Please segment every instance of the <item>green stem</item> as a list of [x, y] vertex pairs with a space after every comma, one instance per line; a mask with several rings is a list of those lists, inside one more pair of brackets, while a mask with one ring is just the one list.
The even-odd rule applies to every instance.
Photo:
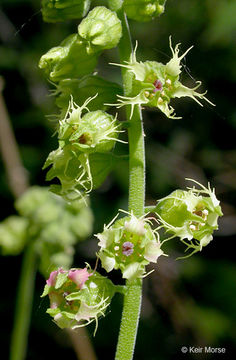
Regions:
[[[145, 187], [145, 161], [144, 140], [142, 120], [141, 109], [137, 106], [135, 106], [132, 118], [129, 121], [130, 125], [128, 129], [129, 145], [129, 211], [138, 217], [141, 217], [144, 213]], [[136, 339], [139, 320], [142, 296], [142, 280], [140, 279], [126, 282], [127, 290], [124, 296], [124, 304], [115, 360], [132, 360], [133, 356]], [[130, 55], [132, 51], [132, 47], [128, 23], [125, 14], [120, 10], [117, 12], [121, 19], [123, 27], [123, 35], [119, 45], [119, 49], [121, 64], [125, 61], [129, 61]], [[132, 91], [132, 75], [123, 67], [122, 72], [124, 95], [126, 96], [130, 96]], [[130, 106], [126, 108], [127, 118], [129, 119], [130, 111]]]
[[23, 258], [22, 268], [20, 278], [16, 304], [15, 317], [14, 325], [11, 342], [10, 356], [10, 360], [22, 360], [25, 358], [27, 347], [28, 332], [30, 323], [32, 304], [33, 296], [34, 284], [36, 269], [36, 257], [35, 250], [33, 244], [30, 244], [25, 250]]

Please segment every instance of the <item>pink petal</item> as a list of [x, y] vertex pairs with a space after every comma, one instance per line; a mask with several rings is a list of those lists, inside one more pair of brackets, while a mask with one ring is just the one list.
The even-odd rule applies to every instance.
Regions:
[[82, 288], [84, 284], [92, 274], [89, 274], [87, 268], [83, 268], [85, 269], [78, 269], [70, 270], [68, 276], [68, 278], [74, 282], [80, 289]]
[[56, 280], [56, 279], [58, 272], [56, 269], [55, 271], [53, 271], [51, 272], [49, 277], [48, 280], [46, 280], [47, 285], [51, 286], [55, 286]]

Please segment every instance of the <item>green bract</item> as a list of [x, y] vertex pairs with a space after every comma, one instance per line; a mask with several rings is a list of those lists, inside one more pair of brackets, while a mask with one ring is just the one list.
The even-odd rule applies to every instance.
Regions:
[[87, 51], [91, 54], [98, 51], [106, 49], [110, 49], [117, 46], [120, 40], [122, 33], [122, 29], [121, 22], [115, 13], [103, 6], [98, 6], [93, 9], [82, 21], [78, 27], [78, 33], [86, 42]]
[[138, 21], [144, 22], [149, 21], [156, 17], [160, 15], [164, 12], [164, 8], [166, 0], [124, 0], [123, 5], [128, 18]]
[[134, 75], [132, 93], [131, 97], [118, 96], [118, 104], [113, 104], [119, 108], [125, 105], [131, 105], [131, 113], [130, 117], [132, 116], [134, 107], [136, 104], [159, 108], [167, 117], [177, 119], [181, 117], [176, 117], [174, 110], [169, 104], [172, 98], [189, 97], [195, 100], [198, 104], [202, 105], [198, 99], [203, 99], [214, 105], [204, 96], [206, 92], [201, 94], [195, 91], [202, 84], [199, 80], [197, 86], [191, 89], [185, 86], [178, 80], [181, 72], [181, 61], [183, 58], [191, 48], [190, 48], [183, 54], [179, 58], [179, 43], [173, 50], [171, 43], [171, 38], [170, 41], [170, 46], [173, 56], [171, 60], [166, 65], [154, 61], [138, 62], [136, 60], [136, 48], [134, 51], [127, 65], [121, 64], [113, 64], [126, 68]]
[[56, 176], [60, 181], [61, 185], [54, 185], [51, 190], [69, 200], [82, 197], [84, 192], [88, 192], [97, 185], [98, 187], [107, 174], [107, 171], [110, 167], [111, 159], [110, 155], [101, 157], [104, 162], [99, 161], [99, 156], [96, 157], [97, 163], [93, 158], [93, 153], [100, 153], [98, 154], [108, 153], [113, 147], [116, 141], [121, 141], [116, 138], [119, 132], [116, 119], [112, 116], [100, 110], [89, 112], [83, 115], [82, 113], [87, 107], [92, 98], [88, 98], [81, 107], [76, 104], [71, 100], [65, 116], [63, 120], [59, 121], [58, 137], [59, 141], [59, 145], [58, 149], [50, 153], [45, 163], [44, 168], [53, 165], [47, 174], [47, 180], [51, 180]]
[[64, 21], [68, 19], [78, 19], [84, 17], [88, 11], [90, 6], [90, 0], [42, 0], [42, 10], [43, 20], [46, 22], [53, 22], [51, 23], [57, 22]]
[[182, 190], [177, 190], [173, 192], [168, 196], [158, 201], [157, 205], [154, 212], [156, 212], [166, 231], [172, 234], [171, 238], [177, 236], [187, 246], [186, 250], [193, 249], [191, 256], [194, 252], [201, 251], [203, 246], [205, 246], [213, 239], [212, 235], [214, 230], [218, 230], [218, 217], [223, 215], [218, 201], [215, 195], [214, 188], [212, 191], [209, 185], [207, 189], [195, 181], [200, 187], [200, 189], [193, 188], [186, 191]]
[[42, 296], [48, 295], [50, 300], [50, 307], [47, 311], [54, 319], [55, 323], [61, 328], [69, 328], [74, 329], [85, 326], [94, 321], [96, 322], [95, 333], [98, 325], [98, 318], [101, 316], [105, 316], [105, 310], [110, 304], [112, 298], [116, 290], [115, 287], [111, 281], [97, 273], [93, 273], [85, 268], [83, 269], [73, 269], [66, 271], [61, 268], [51, 273], [43, 292]]
[[109, 272], [114, 269], [121, 269], [124, 278], [133, 279], [143, 276], [145, 273], [145, 266], [151, 262], [156, 262], [159, 256], [163, 255], [157, 233], [151, 229], [147, 219], [138, 219], [132, 214], [119, 220], [118, 220], [112, 225], [113, 220], [108, 226], [104, 226], [104, 231], [96, 235], [99, 240], [100, 251], [99, 251], [98, 256], [101, 260], [103, 266], [107, 272]]
[[42, 56], [39, 62], [39, 67], [45, 71], [47, 77], [53, 82], [57, 82], [66, 78], [74, 78], [81, 77], [93, 71], [97, 63], [97, 59], [100, 53], [92, 54], [88, 54], [86, 49], [86, 45], [84, 41], [80, 37], [78, 34], [72, 34], [66, 38], [60, 45], [49, 50], [46, 54]]

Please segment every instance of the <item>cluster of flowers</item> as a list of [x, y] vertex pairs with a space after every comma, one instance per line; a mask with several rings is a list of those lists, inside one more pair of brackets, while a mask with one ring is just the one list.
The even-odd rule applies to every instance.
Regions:
[[[104, 228], [103, 232], [97, 234], [99, 250], [97, 255], [101, 262], [103, 268], [108, 272], [117, 269], [121, 271], [123, 278], [133, 281], [147, 275], [145, 268], [150, 263], [156, 263], [158, 258], [164, 254], [163, 245], [168, 239], [177, 238], [186, 245], [186, 250], [192, 250], [186, 257], [190, 256], [195, 252], [199, 251], [211, 241], [213, 232], [218, 229], [218, 217], [222, 215], [221, 207], [215, 195], [214, 189], [206, 188], [198, 183], [200, 190], [194, 187], [187, 190], [176, 190], [168, 196], [158, 201], [156, 207], [151, 211], [156, 214], [160, 225], [155, 229], [151, 228], [151, 218], [138, 218], [132, 213], [122, 218], [117, 220], [118, 215]], [[110, 304], [111, 298], [116, 291], [120, 291], [120, 286], [116, 288], [109, 280], [96, 273], [89, 272], [85, 269], [73, 269], [66, 271], [60, 269], [51, 273], [42, 296], [49, 295], [50, 301], [50, 308], [48, 312], [60, 327], [68, 327], [75, 328], [91, 322], [104, 314], [106, 307]], [[161, 240], [158, 231], [162, 227], [172, 236]]]
[[[116, 118], [106, 112], [108, 106], [114, 105], [119, 108], [125, 105], [131, 105], [131, 118], [135, 106], [147, 106], [157, 108], [169, 118], [178, 118], [170, 102], [172, 98], [190, 97], [201, 105], [200, 99], [210, 102], [204, 94], [197, 92], [201, 82], [191, 89], [180, 83], [181, 61], [190, 49], [179, 57], [179, 43], [173, 49], [170, 37], [170, 48], [173, 56], [167, 64], [154, 61], [137, 62], [136, 57], [137, 46], [130, 56], [130, 61], [123, 64], [114, 64], [127, 69], [132, 75], [132, 91], [124, 97], [119, 86], [92, 74], [102, 51], [117, 46], [122, 36], [121, 22], [115, 12], [100, 5], [91, 10], [78, 26], [78, 32], [69, 36], [58, 46], [53, 48], [41, 57], [39, 64], [55, 87], [56, 102], [60, 109], [59, 122], [57, 131], [59, 144], [58, 149], [50, 153], [43, 168], [50, 167], [47, 176], [48, 181], [58, 177], [61, 185], [52, 185], [51, 190], [72, 202], [102, 183], [112, 167], [112, 152], [121, 130]], [[99, 250], [97, 255], [107, 273], [115, 269], [121, 270], [122, 277], [128, 280], [127, 284], [146, 276], [146, 267], [150, 262], [155, 264], [161, 255], [165, 255], [162, 248], [165, 241], [177, 236], [190, 252], [187, 257], [200, 250], [211, 241], [213, 232], [218, 228], [218, 217], [222, 215], [221, 208], [213, 190], [198, 184], [200, 189], [177, 190], [159, 201], [153, 210], [156, 215], [158, 223], [157, 229], [153, 229], [150, 218], [137, 218], [133, 213], [129, 213], [121, 219], [117, 219], [119, 214], [97, 235]], [[94, 321], [104, 314], [115, 292], [124, 290], [112, 284], [110, 280], [87, 268], [66, 270], [60, 268], [51, 273], [48, 279], [42, 296], [50, 295], [50, 307], [48, 311], [58, 326], [62, 328], [68, 327], [74, 329]], [[53, 22], [85, 16], [89, 10], [90, 0], [84, 0], [79, 2], [60, 0], [44, 0], [42, 12], [46, 21]], [[148, 21], [164, 12], [165, 0], [123, 0], [122, 6], [129, 18], [139, 21]], [[161, 239], [159, 228], [164, 228], [169, 237]], [[90, 94], [97, 94], [93, 99]], [[118, 103], [114, 104], [117, 95]]]
[[[130, 57], [130, 61], [125, 64], [114, 64], [128, 69], [133, 75], [132, 92], [127, 96], [122, 96], [119, 86], [92, 74], [97, 63], [98, 58], [103, 50], [112, 48], [117, 46], [122, 36], [122, 29], [121, 22], [116, 13], [103, 6], [98, 6], [93, 8], [79, 24], [77, 33], [69, 36], [58, 46], [53, 48], [40, 58], [39, 67], [44, 70], [47, 77], [57, 87], [53, 94], [57, 96], [56, 102], [60, 109], [58, 135], [59, 146], [57, 150], [51, 152], [43, 168], [51, 167], [47, 174], [47, 180], [59, 178], [60, 184], [51, 186], [51, 190], [70, 201], [82, 197], [92, 189], [100, 186], [112, 168], [113, 157], [111, 152], [118, 138], [119, 128], [116, 118], [105, 112], [108, 106], [114, 105], [119, 108], [125, 105], [131, 105], [130, 117], [132, 117], [134, 106], [146, 106], [158, 108], [169, 118], [178, 118], [170, 104], [171, 98], [190, 97], [201, 105], [199, 98], [210, 102], [204, 95], [196, 91], [201, 82], [191, 89], [180, 83], [181, 61], [190, 49], [189, 49], [179, 57], [179, 44], [173, 49], [170, 38], [170, 46], [172, 53], [172, 58], [166, 65], [153, 61], [137, 62], [136, 57], [136, 48]], [[73, 1], [64, 2], [64, 0], [50, 1], [44, 0], [42, 11], [45, 20], [55, 22], [75, 16], [79, 18], [86, 14], [90, 5], [90, 1], [82, 1], [78, 4]], [[139, 21], [141, 17], [145, 21], [161, 14], [164, 10], [165, 1], [161, 0], [156, 1], [144, 0], [139, 0], [139, 6], [132, 0], [127, 0], [122, 3], [128, 17]], [[96, 98], [86, 97], [91, 94], [97, 94]], [[113, 104], [117, 95], [118, 103]], [[87, 114], [82, 114], [83, 110], [88, 110]]]
[[67, 203], [60, 197], [55, 195], [46, 187], [41, 187], [35, 186], [30, 188], [16, 201], [15, 205], [18, 215], [10, 216], [0, 223], [0, 250], [3, 255], [19, 255], [30, 242], [34, 243], [34, 248], [39, 260], [39, 270], [46, 278], [51, 270], [59, 266], [70, 268], [73, 260], [74, 251], [74, 247], [77, 243], [86, 239], [92, 233], [93, 221], [93, 216], [90, 207], [85, 205], [84, 201], [78, 200], [71, 203]]

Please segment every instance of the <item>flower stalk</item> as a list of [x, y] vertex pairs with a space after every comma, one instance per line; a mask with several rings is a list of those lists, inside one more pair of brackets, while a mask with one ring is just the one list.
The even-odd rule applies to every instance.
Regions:
[[[130, 126], [128, 130], [129, 146], [129, 211], [132, 211], [134, 215], [139, 217], [144, 214], [145, 184], [145, 162], [144, 139], [142, 119], [141, 111], [139, 106], [135, 106], [130, 122]], [[127, 291], [124, 297], [124, 304], [115, 360], [131, 360], [133, 356], [137, 333], [142, 297], [142, 279], [137, 279], [135, 280], [126, 281]], [[132, 50], [132, 46], [128, 23], [125, 14], [121, 11], [118, 12], [122, 22], [123, 35], [119, 44], [119, 52], [121, 62], [128, 61]], [[132, 91], [132, 74], [129, 73], [127, 69], [123, 68], [122, 73], [124, 93], [125, 96], [129, 96]], [[129, 115], [131, 110], [130, 106], [126, 106], [127, 119], [129, 119]]]
[[10, 355], [10, 360], [24, 360], [26, 355], [28, 333], [29, 329], [33, 297], [36, 271], [36, 255], [33, 242], [26, 249], [24, 253], [19, 285], [17, 296], [14, 325], [11, 342]]

